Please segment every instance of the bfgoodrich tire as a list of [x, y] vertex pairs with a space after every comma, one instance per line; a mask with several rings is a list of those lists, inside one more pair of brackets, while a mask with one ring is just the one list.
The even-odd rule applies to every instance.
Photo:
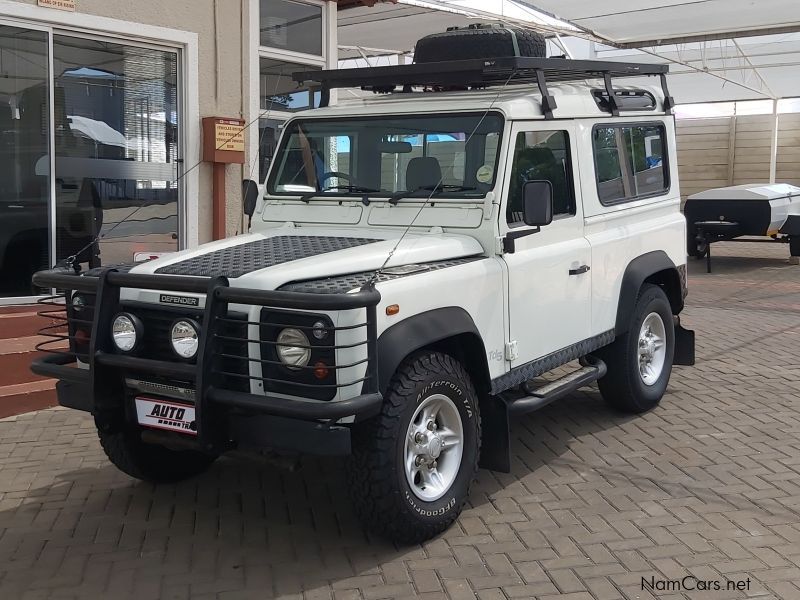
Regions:
[[155, 483], [170, 483], [190, 478], [204, 472], [216, 460], [215, 456], [191, 450], [180, 451], [142, 442], [139, 431], [133, 428], [127, 428], [119, 432], [109, 433], [98, 429], [98, 435], [102, 446], [108, 458], [118, 469], [134, 478]]
[[425, 352], [411, 356], [400, 367], [390, 383], [381, 412], [378, 416], [358, 426], [353, 434], [353, 453], [348, 466], [348, 486], [356, 511], [369, 530], [400, 543], [417, 543], [431, 538], [449, 527], [460, 513], [477, 469], [480, 450], [480, 420], [477, 397], [470, 378], [461, 364], [449, 355], [438, 352]]
[[609, 346], [598, 353], [608, 367], [607, 375], [598, 381], [600, 391], [605, 401], [613, 407], [624, 412], [641, 413], [650, 410], [660, 402], [666, 390], [673, 363], [675, 339], [672, 311], [664, 291], [657, 285], [645, 284], [641, 289], [626, 333], [620, 336]]

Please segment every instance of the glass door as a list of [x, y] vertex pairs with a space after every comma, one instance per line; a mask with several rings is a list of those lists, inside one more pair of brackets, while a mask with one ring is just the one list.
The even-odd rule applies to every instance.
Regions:
[[35, 293], [31, 284], [31, 277], [34, 272], [51, 264], [49, 247], [50, 147], [49, 41], [47, 32], [14, 26], [0, 25], [0, 298], [26, 297]]
[[59, 260], [75, 255], [79, 264], [90, 267], [133, 262], [149, 255], [177, 250], [179, 235], [179, 186], [177, 165], [179, 143], [178, 52], [56, 33], [53, 39], [55, 161], [56, 253]]

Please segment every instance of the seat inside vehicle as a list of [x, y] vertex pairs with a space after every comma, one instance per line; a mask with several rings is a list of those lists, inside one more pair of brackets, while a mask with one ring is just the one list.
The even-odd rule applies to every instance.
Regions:
[[442, 179], [442, 171], [439, 161], [434, 157], [415, 157], [409, 161], [406, 172], [406, 186], [408, 191], [415, 191], [428, 188], [432, 189], [441, 183]]

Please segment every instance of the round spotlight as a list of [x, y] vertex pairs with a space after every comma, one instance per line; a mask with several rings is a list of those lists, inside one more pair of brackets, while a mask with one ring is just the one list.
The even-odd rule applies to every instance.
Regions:
[[76, 294], [72, 298], [72, 307], [75, 312], [81, 312], [88, 304], [87, 300], [84, 295]]
[[322, 340], [326, 339], [328, 335], [328, 331], [325, 323], [321, 321], [318, 321], [313, 324], [312, 331], [314, 337], [318, 340]]
[[111, 331], [112, 335], [112, 340], [117, 349], [126, 353], [131, 352], [136, 346], [141, 329], [141, 325], [139, 321], [135, 316], [125, 313], [120, 313], [113, 318]]
[[179, 320], [172, 324], [170, 335], [170, 341], [174, 352], [180, 357], [184, 359], [191, 359], [197, 354], [199, 347], [199, 328], [197, 324], [189, 320]]
[[301, 330], [293, 328], [286, 328], [279, 333], [276, 340], [276, 351], [279, 359], [288, 369], [297, 370], [308, 365], [311, 354], [310, 344], [308, 338]]

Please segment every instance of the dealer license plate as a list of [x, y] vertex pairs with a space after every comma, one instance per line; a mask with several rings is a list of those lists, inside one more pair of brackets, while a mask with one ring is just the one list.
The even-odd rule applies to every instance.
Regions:
[[138, 424], [148, 427], [179, 432], [184, 434], [197, 435], [195, 420], [195, 406], [181, 404], [169, 401], [143, 397], [136, 397], [135, 401]]

